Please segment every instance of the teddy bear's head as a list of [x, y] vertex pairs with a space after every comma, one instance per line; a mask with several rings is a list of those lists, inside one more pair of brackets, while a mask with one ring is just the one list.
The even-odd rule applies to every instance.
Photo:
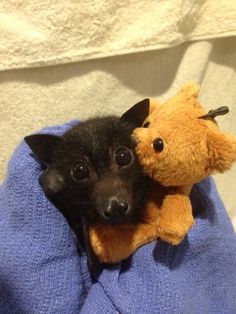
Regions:
[[[192, 83], [188, 83], [172, 98], [162, 105], [151, 99], [143, 101], [143, 107], [149, 107], [143, 109], [144, 111], [142, 127], [135, 129], [133, 135], [137, 143], [137, 154], [145, 172], [155, 180], [165, 186], [176, 186], [192, 184], [199, 181], [210, 174], [227, 170], [236, 159], [236, 141], [234, 137], [220, 131], [214, 117], [227, 112], [227, 107], [222, 107], [216, 110], [212, 110], [207, 115], [197, 99], [199, 89], [198, 86]], [[129, 114], [134, 115], [138, 108], [133, 107]], [[138, 103], [140, 116], [142, 103]]]

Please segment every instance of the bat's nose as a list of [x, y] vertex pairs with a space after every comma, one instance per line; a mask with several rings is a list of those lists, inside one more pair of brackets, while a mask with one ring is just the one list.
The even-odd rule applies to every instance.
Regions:
[[105, 208], [104, 209], [102, 213], [105, 219], [110, 221], [113, 223], [119, 222], [123, 220], [129, 214], [130, 206], [129, 202], [125, 200], [116, 198], [117, 197], [111, 197], [109, 199], [107, 207]]

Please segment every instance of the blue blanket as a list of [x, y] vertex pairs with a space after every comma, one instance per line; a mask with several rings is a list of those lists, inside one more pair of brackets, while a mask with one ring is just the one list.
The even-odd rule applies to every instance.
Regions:
[[[196, 223], [185, 239], [179, 246], [173, 247], [160, 241], [151, 243], [140, 248], [132, 257], [121, 263], [104, 268], [101, 274], [91, 281], [87, 268], [84, 252], [77, 253], [75, 237], [61, 214], [46, 198], [38, 183], [38, 176], [42, 170], [41, 166], [31, 153], [26, 144], [22, 142], [14, 153], [9, 163], [7, 176], [0, 188], [0, 314], [30, 314], [45, 313], [49, 314], [102, 313], [133, 313], [137, 314], [154, 313], [192, 313], [236, 313], [236, 238], [232, 226], [217, 192], [213, 180], [209, 178], [194, 186], [191, 195], [192, 204], [195, 209], [201, 209], [201, 213], [196, 219]], [[44, 133], [61, 134], [71, 126], [73, 122], [62, 126], [45, 129]]]

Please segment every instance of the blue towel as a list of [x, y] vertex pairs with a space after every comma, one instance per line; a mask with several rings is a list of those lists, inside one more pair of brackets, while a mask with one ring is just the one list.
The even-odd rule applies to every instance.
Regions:
[[[84, 252], [77, 253], [75, 236], [58, 210], [47, 200], [38, 182], [38, 176], [42, 170], [41, 166], [31, 153], [27, 145], [23, 141], [15, 151], [9, 163], [7, 176], [0, 188], [0, 314], [40, 314], [111, 313], [133, 313], [137, 314], [156, 313], [192, 313], [236, 313], [236, 238], [232, 226], [217, 192], [213, 180], [209, 178], [194, 186], [191, 195], [192, 204], [195, 209], [201, 209], [201, 213], [196, 219], [196, 223], [182, 243], [174, 247], [159, 241], [144, 246], [124, 262], [104, 268], [101, 274], [91, 280], [87, 268]], [[54, 134], [63, 134], [74, 122], [57, 127], [47, 128], [42, 132]]]

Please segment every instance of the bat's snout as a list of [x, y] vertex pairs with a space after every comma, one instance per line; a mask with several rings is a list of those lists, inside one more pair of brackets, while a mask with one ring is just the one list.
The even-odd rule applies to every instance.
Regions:
[[129, 215], [131, 207], [129, 202], [126, 200], [115, 197], [110, 197], [112, 198], [109, 198], [107, 206], [105, 207], [104, 208], [101, 213], [104, 219], [110, 222], [111, 223], [119, 223], [123, 221], [124, 220], [126, 220]]

